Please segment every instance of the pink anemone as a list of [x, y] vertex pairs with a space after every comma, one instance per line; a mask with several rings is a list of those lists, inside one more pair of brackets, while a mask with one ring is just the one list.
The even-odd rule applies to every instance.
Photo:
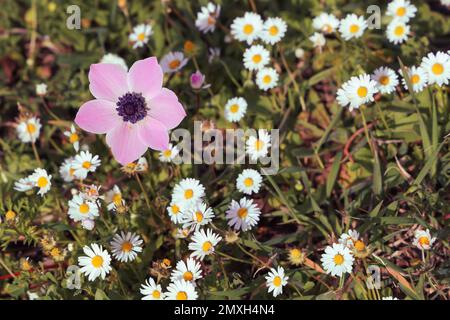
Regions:
[[96, 134], [106, 134], [106, 142], [111, 149], [113, 155], [118, 162], [125, 165], [137, 159], [145, 153], [148, 148], [161, 151], [167, 149], [169, 144], [169, 130], [179, 125], [186, 115], [185, 111], [174, 92], [162, 87], [163, 81], [163, 72], [155, 57], [151, 57], [143, 60], [136, 61], [128, 72], [121, 66], [116, 64], [101, 63], [91, 65], [89, 73], [90, 91], [96, 99], [84, 103], [78, 111], [74, 122], [84, 130]]

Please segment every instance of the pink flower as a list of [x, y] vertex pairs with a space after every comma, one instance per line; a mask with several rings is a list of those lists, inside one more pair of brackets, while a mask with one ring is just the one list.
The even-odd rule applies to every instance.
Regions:
[[194, 72], [196, 73], [191, 74], [190, 79], [190, 83], [192, 88], [195, 89], [200, 89], [202, 86], [205, 80], [205, 76], [199, 71]]
[[174, 92], [162, 87], [163, 79], [163, 72], [155, 57], [151, 57], [143, 60], [136, 61], [128, 71], [116, 64], [102, 63], [91, 65], [89, 73], [90, 90], [95, 99], [83, 104], [76, 115], [75, 122], [81, 128], [89, 132], [99, 134], [106, 134], [106, 142], [111, 148], [113, 155], [118, 162], [125, 165], [137, 159], [145, 153], [148, 147], [159, 151], [168, 149], [169, 139], [168, 130], [176, 128], [186, 115], [185, 111]]

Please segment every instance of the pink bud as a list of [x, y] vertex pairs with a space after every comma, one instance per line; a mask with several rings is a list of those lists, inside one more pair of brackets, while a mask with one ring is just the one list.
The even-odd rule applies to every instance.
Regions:
[[191, 74], [190, 81], [191, 87], [194, 89], [198, 89], [202, 88], [202, 86], [205, 80], [205, 76], [199, 71], [194, 72], [196, 73]]

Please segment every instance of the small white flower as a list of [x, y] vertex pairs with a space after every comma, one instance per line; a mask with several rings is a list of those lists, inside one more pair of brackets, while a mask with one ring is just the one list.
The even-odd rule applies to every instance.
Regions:
[[133, 32], [129, 35], [129, 39], [133, 44], [133, 48], [135, 49], [143, 46], [148, 42], [149, 38], [153, 33], [153, 31], [151, 25], [145, 24], [142, 24], [138, 25], [133, 28]]
[[418, 9], [407, 0], [394, 0], [388, 4], [386, 15], [391, 16], [395, 19], [400, 21], [407, 22], [412, 18], [414, 17]]
[[367, 27], [367, 23], [363, 16], [358, 16], [355, 14], [348, 14], [344, 19], [340, 21], [339, 31], [344, 39], [348, 41], [353, 38], [358, 38], [362, 36], [364, 32]]
[[414, 236], [413, 244], [422, 250], [429, 250], [433, 245], [436, 240], [435, 236], [432, 238], [429, 230], [428, 229], [426, 230], [416, 230]]
[[341, 244], [334, 243], [332, 246], [327, 246], [324, 253], [321, 258], [322, 264], [327, 274], [331, 274], [333, 276], [337, 276], [341, 277], [345, 273], [351, 273], [352, 271], [354, 258], [349, 248]]
[[353, 248], [353, 244], [357, 241], [358, 241], [360, 236], [358, 232], [358, 231], [351, 229], [346, 233], [341, 234], [340, 239], [337, 241], [341, 244], [350, 248]]
[[396, 19], [395, 19], [389, 23], [386, 32], [388, 40], [392, 43], [397, 45], [402, 43], [406, 41], [410, 32], [410, 27], [405, 23]]
[[198, 202], [204, 197], [205, 193], [205, 189], [203, 185], [198, 180], [191, 178], [187, 178], [180, 181], [174, 188], [172, 198], [175, 202], [186, 208], [192, 206]]
[[150, 277], [148, 280], [146, 280], [144, 284], [141, 284], [140, 293], [143, 295], [142, 300], [163, 300], [165, 299], [165, 295], [162, 291], [161, 285], [157, 285], [153, 278]]
[[371, 77], [371, 79], [377, 82], [377, 88], [381, 94], [389, 94], [393, 92], [394, 92], [396, 87], [399, 83], [398, 77], [394, 70], [391, 69], [387, 67], [381, 67], [377, 69], [376, 69]]
[[34, 181], [31, 180], [30, 177], [24, 177], [26, 178], [22, 178], [15, 182], [14, 186], [14, 190], [21, 192], [25, 192], [32, 189], [35, 185]]
[[35, 187], [39, 188], [39, 190], [37, 194], [42, 196], [50, 190], [51, 186], [51, 180], [52, 176], [47, 174], [46, 170], [39, 168], [38, 167], [30, 177], [30, 180], [34, 183]]
[[329, 14], [324, 12], [318, 16], [313, 19], [313, 28], [325, 34], [330, 34], [336, 32], [339, 26], [339, 21], [333, 14]]
[[[410, 68], [406, 68], [407, 77], [408, 77], [412, 87], [413, 92], [420, 92], [427, 86], [428, 80], [428, 75], [426, 71], [421, 67], [416, 67], [414, 66]], [[406, 81], [404, 77], [402, 79], [402, 83], [405, 89], [408, 90], [408, 86]], [[403, 77], [403, 74], [402, 70], [400, 70], [400, 75], [401, 73]]]
[[166, 297], [165, 300], [197, 300], [198, 296], [198, 295], [193, 284], [184, 280], [177, 280], [169, 285], [165, 294]]
[[178, 224], [182, 222], [183, 216], [183, 205], [173, 202], [173, 200], [167, 208], [168, 213], [170, 218], [172, 222]]
[[36, 85], [36, 94], [40, 96], [45, 96], [47, 93], [47, 85], [45, 83], [41, 83]]
[[428, 76], [428, 84], [436, 84], [440, 86], [447, 85], [449, 84], [450, 76], [450, 55], [446, 53], [440, 51], [435, 54], [434, 53], [430, 53], [422, 59], [421, 67], [425, 70]]
[[40, 131], [41, 127], [40, 121], [39, 119], [35, 117], [31, 117], [31, 118], [25, 120], [21, 120], [18, 124], [16, 128], [17, 133], [20, 140], [24, 143], [32, 142], [32, 143], [36, 142], [36, 141], [39, 136]]
[[104, 280], [106, 276], [112, 269], [110, 265], [111, 259], [109, 253], [105, 250], [103, 250], [102, 246], [94, 243], [89, 246], [84, 246], [83, 250], [86, 256], [82, 256], [78, 258], [78, 263], [81, 268], [80, 271], [87, 276], [89, 281], [93, 281], [100, 276]]
[[139, 236], [134, 233], [128, 232], [127, 233], [121, 232], [121, 234], [115, 234], [110, 244], [112, 248], [112, 253], [114, 258], [121, 262], [125, 262], [132, 261], [136, 259], [138, 253], [142, 252], [142, 248], [143, 240]]
[[261, 69], [262, 68], [268, 64], [270, 60], [270, 55], [269, 51], [264, 48], [263, 46], [259, 45], [252, 45], [251, 47], [246, 49], [244, 53], [243, 59], [245, 68], [252, 71]]
[[238, 122], [242, 119], [246, 112], [247, 108], [247, 103], [245, 99], [241, 97], [235, 97], [233, 98], [228, 100], [225, 106], [225, 117], [228, 121], [233, 122]]
[[173, 144], [169, 144], [168, 149], [161, 151], [159, 156], [159, 160], [162, 162], [172, 162], [173, 159], [178, 155], [180, 150], [179, 150], [178, 146], [173, 146]]
[[269, 274], [265, 277], [266, 279], [266, 285], [268, 288], [268, 293], [272, 292], [274, 297], [276, 297], [281, 294], [283, 290], [283, 286], [287, 285], [288, 276], [285, 276], [284, 269], [280, 266], [279, 265], [277, 269], [273, 268], [271, 268]]
[[246, 12], [243, 17], [238, 17], [234, 19], [231, 28], [231, 33], [233, 37], [239, 41], [246, 41], [248, 45], [251, 45], [260, 35], [263, 28], [263, 22], [259, 14], [251, 12]]
[[120, 188], [116, 185], [114, 185], [113, 189], [112, 189], [107, 192], [106, 191], [105, 200], [107, 203], [107, 208], [110, 212], [115, 210], [119, 207], [123, 207], [125, 205], [125, 201], [122, 196], [122, 194]]
[[89, 219], [85, 219], [81, 221], [81, 224], [83, 228], [90, 231], [94, 229], [95, 225], [95, 221], [92, 219], [87, 218]]
[[193, 206], [183, 212], [181, 220], [182, 226], [184, 228], [189, 228], [197, 230], [202, 226], [204, 226], [210, 223], [215, 215], [212, 209], [208, 207], [205, 203], [199, 202]]
[[300, 48], [297, 48], [295, 51], [295, 55], [297, 59], [303, 59], [305, 54], [305, 53], [304, 49]]
[[261, 211], [252, 199], [242, 198], [239, 202], [232, 200], [229, 208], [226, 213], [226, 218], [228, 221], [228, 225], [236, 230], [248, 231], [249, 230], [256, 226], [260, 218]]
[[284, 36], [287, 30], [287, 26], [286, 22], [282, 19], [278, 17], [274, 17], [276, 18], [268, 18], [264, 23], [262, 32], [260, 36], [260, 37], [265, 43], [273, 45], [281, 40]]
[[255, 161], [260, 158], [267, 156], [269, 147], [271, 146], [271, 137], [267, 130], [259, 129], [257, 137], [252, 135], [247, 139], [246, 144], [246, 152], [254, 162]]
[[214, 60], [219, 58], [220, 56], [220, 52], [221, 52], [220, 48], [216, 47], [212, 48], [209, 48], [208, 51], [208, 63], [211, 64]]
[[397, 298], [392, 296], [388, 296], [386, 297], [382, 297], [382, 300], [400, 300]]
[[100, 61], [100, 63], [107, 63], [120, 65], [122, 67], [126, 70], [128, 70], [128, 67], [124, 59], [121, 57], [115, 54], [111, 53], [106, 53], [102, 58]]
[[87, 219], [95, 219], [99, 215], [97, 203], [85, 199], [79, 194], [73, 196], [73, 198], [68, 202], [69, 208], [68, 213], [70, 218], [77, 222]]
[[72, 123], [70, 131], [68, 130], [64, 132], [64, 135], [68, 137], [69, 138], [69, 142], [73, 145], [74, 148], [78, 153], [79, 149], [79, 136], [73, 124]]
[[201, 266], [199, 262], [192, 258], [188, 258], [186, 262], [182, 261], [182, 260], [177, 262], [176, 267], [171, 274], [171, 281], [174, 282], [178, 280], [184, 280], [188, 282], [194, 282], [197, 280], [202, 278]]
[[86, 178], [88, 173], [91, 172], [95, 172], [98, 166], [100, 166], [101, 161], [100, 160], [98, 155], [93, 156], [89, 151], [81, 151], [80, 153], [76, 155], [73, 161], [73, 168], [75, 169], [74, 174], [76, 178], [80, 179], [84, 179]]
[[337, 93], [337, 101], [341, 106], [345, 106], [349, 105], [350, 110], [357, 108], [366, 103], [374, 101], [374, 94], [378, 92], [377, 86], [377, 82], [371, 80], [369, 75], [364, 74], [357, 77], [353, 77], [348, 81], [341, 86], [343, 87], [339, 89]]
[[245, 169], [238, 177], [236, 181], [236, 186], [239, 191], [246, 194], [250, 195], [253, 193], [258, 193], [261, 186], [262, 181], [262, 177], [260, 173], [257, 171], [253, 169]]
[[276, 87], [279, 78], [278, 74], [274, 68], [263, 68], [258, 71], [256, 78], [256, 83], [259, 88], [264, 91], [266, 91], [275, 87]]
[[59, 169], [59, 172], [61, 176], [65, 182], [70, 182], [74, 180], [74, 174], [75, 170], [73, 167], [73, 162], [74, 158], [72, 157], [65, 159]]
[[326, 40], [323, 34], [321, 33], [315, 32], [311, 37], [310, 35], [309, 39], [313, 44], [314, 47], [318, 47], [320, 48], [324, 46], [326, 42]]
[[210, 2], [205, 6], [201, 7], [200, 12], [197, 13], [197, 17], [195, 23], [196, 27], [203, 33], [214, 32], [216, 25], [216, 23], [220, 15], [220, 9], [221, 9], [220, 5], [216, 5]]
[[183, 53], [178, 51], [174, 52], [170, 52], [163, 57], [160, 62], [161, 67], [164, 73], [172, 73], [176, 72], [180, 70], [187, 64], [188, 60], [189, 59], [185, 58]]
[[222, 238], [216, 234], [210, 229], [206, 229], [206, 233], [203, 229], [195, 232], [192, 237], [192, 241], [188, 246], [189, 250], [193, 251], [190, 257], [198, 257], [198, 259], [203, 260], [206, 256], [214, 253], [215, 246], [219, 243]]

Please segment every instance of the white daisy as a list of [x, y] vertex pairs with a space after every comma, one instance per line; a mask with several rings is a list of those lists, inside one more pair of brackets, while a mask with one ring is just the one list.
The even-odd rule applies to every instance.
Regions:
[[450, 0], [440, 0], [440, 3], [444, 6], [450, 6]]
[[142, 300], [163, 300], [165, 299], [165, 295], [162, 291], [161, 285], [157, 285], [153, 278], [150, 277], [148, 280], [146, 280], [144, 284], [141, 284], [140, 293], [143, 295]]
[[178, 51], [174, 52], [170, 52], [168, 53], [161, 59], [160, 64], [162, 69], [164, 73], [172, 73], [176, 72], [180, 70], [187, 64], [188, 60], [189, 59], [185, 58], [183, 53]]
[[73, 168], [75, 169], [74, 173], [75, 177], [80, 179], [84, 179], [86, 178], [88, 173], [91, 172], [95, 172], [98, 166], [100, 166], [101, 161], [100, 160], [98, 155], [93, 156], [89, 151], [81, 151], [80, 153], [76, 155], [73, 161]]
[[74, 180], [74, 174], [75, 170], [73, 167], [73, 157], [72, 157], [65, 159], [63, 163], [61, 165], [59, 169], [59, 172], [61, 176], [65, 182], [70, 182]]
[[201, 7], [200, 12], [197, 13], [197, 17], [195, 23], [196, 27], [203, 33], [214, 32], [216, 25], [216, 23], [219, 17], [221, 8], [220, 5], [216, 5], [210, 2], [205, 6]]
[[337, 276], [341, 277], [345, 273], [351, 273], [353, 265], [354, 258], [349, 248], [341, 244], [334, 243], [332, 246], [327, 246], [324, 253], [321, 258], [322, 264], [327, 274], [331, 274], [333, 276]]
[[204, 186], [199, 182], [201, 181], [191, 178], [187, 178], [182, 180], [174, 187], [173, 192], [172, 198], [175, 203], [178, 203], [184, 207], [189, 207], [195, 204], [203, 198], [205, 194], [205, 190]]
[[446, 53], [440, 51], [435, 54], [434, 53], [430, 53], [422, 59], [421, 67], [427, 72], [428, 78], [428, 84], [436, 84], [440, 86], [449, 84], [450, 76], [450, 55]]
[[83, 228], [90, 231], [94, 229], [95, 225], [95, 221], [92, 219], [87, 218], [89, 219], [85, 219], [81, 221], [81, 224]]
[[172, 162], [173, 159], [178, 155], [180, 150], [178, 147], [179, 146], [173, 146], [173, 144], [169, 144], [168, 149], [161, 151], [159, 156], [159, 160], [162, 162]]
[[148, 163], [145, 157], [140, 157], [137, 162], [136, 165], [135, 170], [138, 172], [146, 172], [148, 169]]
[[252, 45], [251, 47], [246, 49], [244, 53], [243, 59], [245, 68], [252, 71], [254, 70], [258, 70], [260, 69], [269, 63], [270, 59], [270, 55], [269, 51], [265, 49], [262, 45]]
[[71, 126], [70, 132], [69, 130], [64, 132], [64, 135], [68, 137], [69, 138], [69, 142], [73, 145], [74, 148], [78, 153], [79, 149], [79, 136], [73, 124]]
[[246, 144], [246, 151], [250, 158], [255, 161], [260, 158], [267, 156], [269, 147], [271, 146], [271, 137], [267, 130], [259, 129], [258, 132], [258, 137], [252, 135], [247, 139]]
[[189, 228], [197, 230], [202, 226], [204, 226], [210, 223], [215, 215], [212, 209], [208, 207], [205, 203], [199, 202], [185, 211], [184, 210], [181, 221], [183, 228]]
[[268, 293], [273, 292], [273, 296], [276, 297], [280, 294], [282, 294], [283, 288], [283, 286], [287, 285], [288, 276], [285, 276], [284, 269], [280, 266], [279, 265], [277, 269], [273, 268], [271, 268], [269, 274], [265, 277], [266, 281], [266, 285], [268, 288]]
[[378, 92], [377, 86], [377, 82], [371, 80], [369, 75], [363, 74], [357, 77], [355, 76], [341, 86], [343, 87], [339, 89], [337, 93], [337, 101], [341, 106], [345, 106], [349, 105], [350, 110], [353, 110], [354, 108], [358, 108], [363, 104], [374, 101], [374, 94]]
[[340, 21], [339, 31], [344, 39], [348, 41], [353, 38], [358, 38], [363, 35], [364, 31], [367, 27], [367, 23], [363, 16], [358, 16], [355, 14], [348, 14], [344, 19]]
[[177, 262], [176, 267], [172, 272], [171, 277], [171, 281], [174, 282], [178, 280], [184, 280], [190, 282], [194, 282], [197, 280], [202, 278], [202, 274], [201, 267], [200, 263], [194, 259], [188, 258], [186, 262], [182, 261], [182, 260]]
[[126, 262], [135, 260], [137, 256], [137, 253], [142, 252], [142, 248], [143, 240], [139, 236], [134, 233], [128, 232], [126, 234], [122, 231], [120, 235], [119, 234], [115, 234], [110, 244], [112, 248], [112, 253], [114, 258], [121, 262]]
[[102, 246], [94, 243], [89, 246], [84, 246], [83, 250], [86, 256], [78, 257], [78, 263], [81, 267], [80, 271], [87, 276], [89, 281], [93, 281], [99, 276], [104, 280], [106, 276], [112, 269], [110, 265], [111, 259], [109, 253], [105, 250], [103, 250]]
[[388, 4], [386, 15], [394, 17], [395, 19], [400, 21], [407, 22], [412, 18], [414, 17], [418, 9], [407, 0], [394, 0]]
[[40, 96], [45, 96], [47, 93], [47, 85], [44, 83], [39, 83], [41, 84], [37, 84], [35, 88], [36, 92], [37, 95]]
[[166, 297], [165, 300], [197, 300], [198, 296], [198, 295], [193, 284], [184, 280], [178, 280], [168, 285], [167, 290], [165, 294]]
[[30, 179], [30, 176], [24, 178], [22, 178], [15, 182], [14, 186], [14, 190], [21, 192], [25, 192], [30, 190], [35, 186], [35, 182]]
[[46, 170], [40, 168], [36, 168], [38, 169], [35, 169], [33, 174], [30, 176], [30, 180], [33, 182], [35, 187], [39, 188], [39, 190], [37, 194], [42, 196], [50, 190], [51, 186], [51, 180], [52, 176], [47, 174]]
[[238, 17], [234, 19], [231, 28], [231, 33], [233, 37], [239, 41], [246, 41], [248, 45], [251, 45], [253, 41], [255, 41], [260, 35], [263, 28], [263, 22], [259, 14], [251, 12], [246, 12], [243, 17]]
[[388, 40], [392, 43], [397, 45], [402, 43], [406, 41], [410, 32], [410, 26], [405, 23], [399, 20], [395, 19], [388, 24], [386, 32]]
[[382, 297], [382, 300], [400, 300], [397, 298], [392, 296], [388, 296], [386, 297]]
[[263, 42], [273, 45], [281, 40], [284, 36], [287, 30], [287, 25], [284, 20], [278, 17], [274, 17], [276, 18], [268, 18], [264, 23], [262, 33], [260, 34], [260, 38], [261, 38]]
[[128, 70], [128, 67], [124, 59], [121, 57], [115, 54], [111, 53], [106, 53], [102, 58], [100, 61], [100, 63], [107, 63], [120, 65], [122, 67], [126, 70]]
[[99, 215], [97, 203], [84, 199], [80, 194], [76, 194], [68, 203], [69, 208], [68, 213], [70, 218], [76, 222], [81, 221], [87, 219], [95, 219]]
[[[414, 66], [410, 68], [406, 68], [407, 77], [408, 77], [412, 87], [413, 92], [421, 92], [426, 86], [428, 82], [428, 75], [424, 68], [420, 67], [416, 67]], [[402, 82], [405, 89], [408, 90], [408, 86], [406, 80], [402, 77]], [[402, 76], [403, 77], [403, 73], [401, 69], [400, 71], [399, 71]]]
[[190, 257], [198, 257], [198, 259], [203, 260], [206, 256], [214, 253], [214, 247], [219, 243], [222, 238], [216, 234], [210, 229], [206, 229], [206, 232], [202, 229], [195, 232], [191, 238], [192, 242], [188, 246], [189, 250], [193, 251]]
[[360, 236], [358, 231], [351, 229], [347, 232], [342, 234], [341, 235], [338, 241], [341, 244], [350, 248], [353, 248], [353, 243], [354, 243], [359, 240], [359, 238]]
[[182, 223], [183, 215], [183, 205], [173, 202], [173, 200], [167, 208], [168, 213], [170, 218], [173, 223], [177, 224]]
[[88, 186], [83, 184], [82, 188], [82, 192], [80, 194], [84, 199], [97, 203], [100, 207], [100, 203], [99, 201], [100, 199], [104, 200], [104, 196], [101, 196], [100, 193], [101, 186], [92, 184]]
[[261, 211], [252, 199], [242, 198], [239, 202], [232, 200], [229, 208], [226, 212], [226, 219], [228, 219], [228, 225], [236, 230], [248, 231], [249, 230], [256, 226], [260, 218]]
[[107, 208], [109, 211], [113, 211], [117, 209], [119, 207], [121, 207], [125, 206], [125, 201], [122, 196], [122, 194], [120, 188], [116, 185], [114, 185], [113, 189], [112, 189], [107, 192], [106, 191], [105, 200], [107, 203]]
[[228, 121], [233, 122], [238, 122], [242, 119], [246, 112], [247, 108], [247, 103], [245, 99], [240, 97], [235, 97], [233, 98], [228, 100], [225, 106], [225, 117]]
[[321, 33], [315, 32], [311, 37], [310, 35], [309, 39], [313, 44], [314, 47], [318, 47], [320, 48], [324, 46], [326, 42], [326, 40], [323, 34]]
[[377, 82], [377, 88], [380, 93], [385, 94], [389, 94], [393, 92], [394, 92], [396, 87], [399, 83], [398, 77], [395, 71], [387, 67], [381, 67], [377, 69], [376, 69], [371, 77], [371, 79]]
[[414, 236], [413, 244], [422, 250], [429, 250], [432, 246], [436, 240], [436, 238], [431, 236], [430, 232], [427, 228], [427, 230], [416, 230]]
[[262, 90], [266, 91], [275, 87], [277, 84], [279, 78], [278, 74], [274, 68], [263, 68], [258, 71], [256, 78], [256, 83], [258, 87]]
[[339, 21], [333, 14], [329, 14], [324, 12], [318, 16], [313, 19], [313, 28], [325, 34], [330, 34], [336, 32], [339, 26]]
[[147, 24], [142, 24], [138, 25], [133, 28], [133, 32], [129, 35], [129, 39], [133, 44], [133, 49], [144, 46], [148, 41], [150, 36], [153, 34], [152, 26]]
[[20, 140], [25, 143], [32, 142], [32, 143], [36, 142], [36, 141], [39, 136], [41, 126], [39, 118], [34, 117], [30, 117], [32, 118], [21, 120], [18, 124], [16, 128], [17, 133]]
[[250, 195], [253, 193], [258, 193], [261, 186], [262, 181], [262, 177], [260, 173], [257, 171], [253, 169], [245, 169], [238, 177], [236, 181], [236, 186], [239, 191], [246, 194]]

